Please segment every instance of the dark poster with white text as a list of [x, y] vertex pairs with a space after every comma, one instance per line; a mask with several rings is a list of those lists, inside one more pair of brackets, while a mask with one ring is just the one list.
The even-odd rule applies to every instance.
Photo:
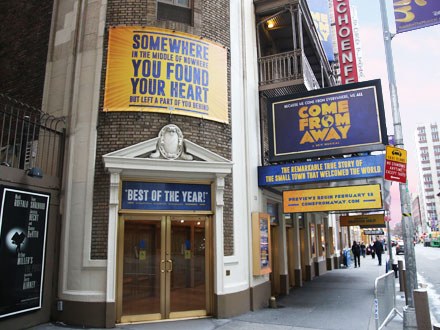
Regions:
[[1, 186], [0, 237], [0, 262], [1, 266], [0, 279], [0, 318], [24, 312], [41, 308], [43, 283], [45, 247], [46, 233], [50, 195], [42, 193], [14, 189]]

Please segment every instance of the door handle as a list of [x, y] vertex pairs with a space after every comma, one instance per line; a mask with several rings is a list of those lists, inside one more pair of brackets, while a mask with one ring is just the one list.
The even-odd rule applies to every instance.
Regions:
[[169, 272], [169, 273], [173, 271], [173, 263], [171, 259], [169, 259], [166, 261], [170, 264], [170, 268], [166, 271], [168, 272]]

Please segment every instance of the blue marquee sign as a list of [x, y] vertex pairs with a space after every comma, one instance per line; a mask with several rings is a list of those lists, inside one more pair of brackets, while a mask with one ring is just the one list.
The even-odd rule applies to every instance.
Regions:
[[318, 161], [306, 162], [297, 162], [289, 164], [266, 166], [262, 166], [258, 167], [258, 182], [259, 186], [270, 186], [292, 184], [310, 183], [326, 181], [356, 179], [360, 178], [381, 177], [384, 173], [384, 155], [372, 155], [374, 156], [351, 157]]

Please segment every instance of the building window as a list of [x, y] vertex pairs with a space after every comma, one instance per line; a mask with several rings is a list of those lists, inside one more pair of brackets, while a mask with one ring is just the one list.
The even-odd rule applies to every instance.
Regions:
[[186, 7], [186, 8], [190, 8], [190, 0], [158, 0], [158, 2], [166, 3], [172, 5]]
[[166, 20], [173, 21], [190, 25], [192, 25], [192, 0], [157, 0], [157, 18], [160, 20]]
[[428, 182], [432, 182], [432, 175], [428, 174], [423, 176], [424, 177], [424, 181], [425, 183]]

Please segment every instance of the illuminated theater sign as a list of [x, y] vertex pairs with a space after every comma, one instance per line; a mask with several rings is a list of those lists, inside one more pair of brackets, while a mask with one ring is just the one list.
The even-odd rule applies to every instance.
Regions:
[[303, 93], [268, 99], [269, 147], [269, 161], [274, 162], [289, 160], [363, 152], [379, 150], [384, 150], [388, 140], [387, 136], [380, 79], [364, 82], [321, 89]]
[[114, 27], [109, 30], [109, 39], [104, 106], [104, 111], [136, 111], [159, 112], [198, 117], [228, 124], [227, 75], [227, 55], [224, 47], [197, 36], [170, 30], [148, 27]]

